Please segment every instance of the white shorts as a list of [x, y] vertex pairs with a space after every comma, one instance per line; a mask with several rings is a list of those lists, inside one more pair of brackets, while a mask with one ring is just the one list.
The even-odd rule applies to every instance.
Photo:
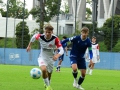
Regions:
[[98, 61], [97, 57], [93, 57], [92, 61], [94, 62], [92, 63], [96, 63], [100, 62], [100, 58]]
[[45, 65], [47, 68], [47, 70], [50, 74], [53, 70], [55, 61], [51, 58], [53, 57], [46, 57], [42, 58], [44, 57], [39, 57], [38, 60], [39, 67], [42, 67], [40, 66]]

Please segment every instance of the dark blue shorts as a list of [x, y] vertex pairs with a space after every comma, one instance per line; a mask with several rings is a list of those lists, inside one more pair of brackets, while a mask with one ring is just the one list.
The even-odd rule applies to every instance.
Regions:
[[62, 62], [64, 58], [64, 54], [60, 56], [59, 59], [60, 60], [62, 60]]
[[77, 64], [78, 69], [86, 69], [86, 63], [85, 58], [82, 58], [70, 57], [70, 61], [71, 65], [73, 64]]

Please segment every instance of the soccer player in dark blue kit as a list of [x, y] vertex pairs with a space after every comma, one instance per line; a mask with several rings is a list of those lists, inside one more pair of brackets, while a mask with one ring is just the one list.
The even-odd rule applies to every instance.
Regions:
[[[81, 30], [81, 35], [75, 36], [74, 36], [70, 38], [65, 39], [62, 43], [63, 44], [69, 41], [71, 41], [73, 45], [72, 44], [72, 48], [70, 52], [70, 60], [73, 72], [72, 73], [74, 78], [73, 87], [74, 87], [80, 90], [84, 90], [85, 89], [81, 87], [82, 82], [83, 83], [86, 73], [86, 67], [85, 54], [87, 47], [89, 50], [90, 60], [90, 64], [94, 63], [92, 61], [93, 54], [92, 51], [92, 47], [90, 39], [88, 38], [89, 30], [87, 27], [83, 27]], [[77, 79], [78, 71], [76, 70], [80, 70], [81, 74], [82, 75], [78, 78], [80, 79]]]
[[[63, 60], [64, 60], [64, 54], [60, 56], [59, 59], [58, 66], [57, 64], [56, 71], [59, 72], [60, 72], [61, 65]], [[67, 45], [67, 43], [63, 43], [65, 44], [62, 44], [62, 46], [64, 50], [65, 53], [66, 51], [66, 56], [68, 56]], [[68, 37], [64, 36], [63, 35], [63, 40], [62, 38], [61, 43]], [[59, 50], [58, 51], [59, 53]]]

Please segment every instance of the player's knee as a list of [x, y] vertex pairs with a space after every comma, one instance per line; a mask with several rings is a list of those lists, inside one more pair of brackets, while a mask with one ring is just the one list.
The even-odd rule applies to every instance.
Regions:
[[72, 68], [73, 70], [73, 72], [77, 72], [77, 68]]
[[84, 78], [86, 74], [84, 73], [83, 73], [80, 75]]
[[41, 69], [42, 73], [46, 73], [47, 72], [47, 68], [45, 67], [41, 67]]

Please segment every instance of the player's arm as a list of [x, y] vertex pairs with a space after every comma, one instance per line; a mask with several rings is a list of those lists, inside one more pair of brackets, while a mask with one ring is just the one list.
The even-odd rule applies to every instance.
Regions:
[[28, 42], [30, 43], [28, 45], [26, 50], [28, 53], [31, 49], [32, 42]]
[[90, 59], [90, 64], [93, 64], [92, 59], [93, 57], [92, 46], [88, 47], [88, 48]]
[[59, 53], [56, 54], [58, 58], [59, 57], [64, 53], [63, 47], [61, 46], [57, 48], [59, 49]]
[[99, 45], [97, 45], [97, 50], [96, 48], [97, 56], [98, 61], [99, 59]]
[[37, 34], [33, 35], [33, 36], [30, 41], [27, 47], [26, 51], [29, 52], [31, 50], [31, 46], [34, 41], [39, 39], [40, 38], [40, 34]]
[[64, 52], [63, 48], [60, 42], [59, 38], [56, 38], [55, 40], [55, 44], [57, 48], [58, 50], [59, 48], [59, 53], [58, 53], [53, 56], [53, 60], [57, 60]]
[[93, 57], [92, 47], [88, 47], [89, 54], [90, 58], [91, 61]]
[[68, 51], [67, 46], [65, 47], [66, 57], [68, 55]]
[[88, 57], [88, 47], [85, 53], [85, 56], [87, 60], [89, 56]]
[[68, 38], [64, 40], [63, 40], [61, 44], [64, 44], [70, 41], [72, 42], [73, 41], [76, 39], [76, 36], [74, 36], [69, 38]]

